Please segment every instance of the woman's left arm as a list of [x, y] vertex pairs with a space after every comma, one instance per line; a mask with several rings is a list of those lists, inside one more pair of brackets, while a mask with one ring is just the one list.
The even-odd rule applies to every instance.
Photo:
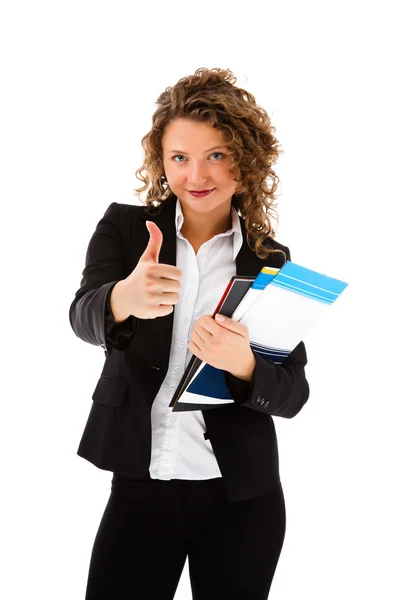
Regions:
[[234, 401], [244, 407], [275, 416], [291, 418], [297, 415], [308, 400], [310, 391], [305, 372], [305, 367], [307, 363], [307, 356], [304, 343], [301, 341], [281, 364], [276, 364], [272, 361], [263, 358], [254, 352], [256, 363], [250, 382], [234, 377], [230, 372], [225, 371], [225, 381]]

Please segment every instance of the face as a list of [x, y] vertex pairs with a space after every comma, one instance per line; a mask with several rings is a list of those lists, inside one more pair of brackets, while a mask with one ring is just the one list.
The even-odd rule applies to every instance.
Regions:
[[[234, 176], [229, 170], [232, 164], [232, 157], [228, 155], [228, 148], [223, 139], [221, 131], [214, 128], [209, 123], [201, 123], [179, 118], [170, 123], [164, 132], [162, 142], [164, 170], [170, 189], [179, 199], [182, 205], [191, 213], [207, 213], [214, 210], [216, 215], [230, 212], [231, 199], [237, 186]], [[214, 190], [206, 196], [196, 198], [190, 194], [189, 190], [210, 190]]]

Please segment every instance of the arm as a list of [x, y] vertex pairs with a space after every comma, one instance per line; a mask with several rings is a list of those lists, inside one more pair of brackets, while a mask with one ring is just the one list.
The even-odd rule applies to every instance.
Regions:
[[[310, 391], [305, 372], [305, 367], [307, 363], [307, 356], [305, 344], [301, 341], [281, 364], [275, 364], [272, 360], [267, 360], [253, 352], [256, 362], [250, 381], [240, 379], [225, 370], [225, 381], [234, 401], [244, 407], [272, 415], [291, 418], [298, 414], [308, 399]], [[291, 260], [290, 249], [286, 247], [287, 260]]]
[[307, 357], [304, 343], [300, 342], [282, 364], [276, 364], [272, 361], [263, 358], [254, 352], [256, 364], [250, 383], [235, 377], [230, 373], [225, 372], [226, 383], [234, 401], [244, 407], [271, 415], [292, 418], [299, 412], [309, 398], [309, 387], [306, 377], [304, 368], [307, 363]]
[[87, 249], [85, 265], [79, 289], [76, 293], [69, 310], [69, 317], [71, 326], [76, 335], [84, 341], [94, 345], [99, 345], [108, 352], [114, 349], [123, 350], [127, 348], [134, 336], [137, 324], [137, 318], [132, 315], [120, 323], [116, 323], [111, 309], [110, 298], [113, 288], [124, 276], [124, 265], [123, 242], [121, 238], [119, 226], [119, 205], [114, 202], [109, 206], [91, 238]]
[[106, 346], [111, 349], [125, 350], [130, 344], [136, 331], [137, 318], [132, 315], [130, 315], [125, 319], [118, 321], [116, 319], [112, 309], [111, 295], [115, 289], [116, 283], [114, 283], [110, 288], [107, 296], [105, 314], [105, 324]]

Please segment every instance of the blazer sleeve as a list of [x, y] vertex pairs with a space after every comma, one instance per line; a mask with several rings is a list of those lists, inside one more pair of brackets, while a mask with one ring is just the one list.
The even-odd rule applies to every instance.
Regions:
[[[305, 372], [305, 367], [308, 361], [304, 342], [302, 340], [280, 365], [253, 352], [256, 362], [251, 381], [247, 382], [236, 377], [225, 370], [225, 381], [234, 401], [241, 406], [269, 415], [291, 418], [298, 414], [309, 398], [310, 391]], [[287, 259], [290, 260], [290, 250], [286, 248]]]
[[80, 285], [70, 306], [69, 313], [70, 324], [77, 337], [91, 344], [100, 346], [108, 353], [113, 349], [124, 350], [130, 345], [135, 334], [138, 319], [132, 315], [119, 324], [115, 323], [110, 304], [110, 298], [113, 287], [119, 281], [124, 278], [125, 263], [123, 242], [119, 226], [119, 205], [115, 201], [107, 209], [103, 217], [98, 223], [87, 248], [85, 264]]

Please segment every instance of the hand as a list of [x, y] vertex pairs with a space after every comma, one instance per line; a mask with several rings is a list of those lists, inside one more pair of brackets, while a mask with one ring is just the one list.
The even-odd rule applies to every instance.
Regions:
[[147, 228], [150, 234], [150, 238], [147, 246], [140, 258], [135, 268], [127, 278], [117, 283], [121, 284], [118, 291], [118, 313], [127, 314], [143, 319], [153, 319], [157, 317], [168, 315], [173, 312], [173, 305], [178, 304], [181, 285], [180, 280], [183, 272], [175, 266], [167, 264], [159, 264], [158, 259], [164, 235], [155, 223], [147, 220]]
[[249, 333], [247, 325], [226, 317], [222, 323], [218, 323], [211, 315], [202, 315], [195, 323], [191, 336], [191, 340], [188, 345], [188, 349], [197, 357], [208, 364], [218, 369], [224, 370], [229, 372], [233, 375], [245, 379], [251, 379], [251, 374], [255, 366], [256, 360], [253, 352], [250, 346]]

